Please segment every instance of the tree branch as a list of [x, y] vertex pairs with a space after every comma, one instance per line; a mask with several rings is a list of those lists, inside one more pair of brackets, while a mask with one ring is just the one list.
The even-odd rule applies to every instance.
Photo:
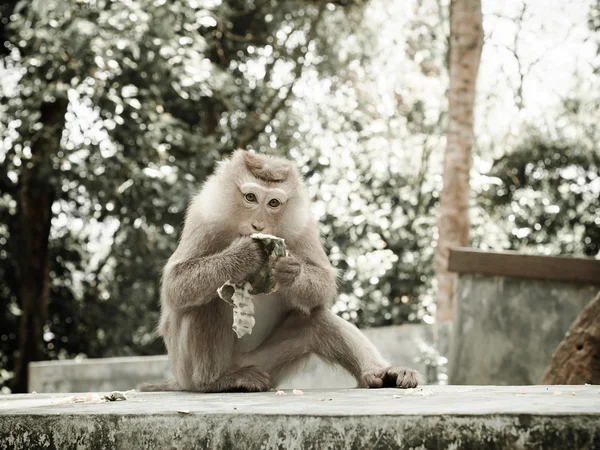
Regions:
[[[288, 86], [288, 89], [285, 95], [277, 105], [273, 109], [271, 106], [275, 99], [282, 92], [281, 88], [266, 101], [264, 106], [265, 114], [267, 109], [271, 108], [270, 113], [266, 119], [262, 121], [256, 127], [256, 120], [253, 122], [248, 122], [236, 147], [243, 148], [247, 145], [255, 140], [265, 129], [268, 124], [271, 123], [281, 109], [290, 97], [294, 86], [297, 81], [301, 76], [305, 63], [305, 58], [309, 50], [310, 43], [315, 39], [316, 34], [316, 30], [323, 16], [326, 5], [324, 2], [319, 8], [317, 15], [311, 22], [311, 26], [307, 38], [305, 46], [306, 50], [302, 52], [301, 56], [297, 58], [296, 65], [294, 71], [294, 77], [292, 81]], [[302, 63], [298, 62], [299, 58], [303, 58]]]

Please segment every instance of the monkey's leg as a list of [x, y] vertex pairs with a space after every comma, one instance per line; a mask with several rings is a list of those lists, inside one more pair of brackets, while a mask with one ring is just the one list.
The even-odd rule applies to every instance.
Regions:
[[255, 365], [266, 371], [276, 386], [286, 376], [293, 372], [313, 352], [329, 362], [342, 366], [356, 378], [359, 387], [394, 387], [409, 388], [416, 387], [418, 383], [416, 372], [412, 370], [391, 366], [380, 354], [373, 344], [354, 326], [325, 309], [316, 309], [309, 316], [295, 312], [291, 313], [259, 348], [242, 356], [242, 360], [245, 365]]
[[216, 380], [208, 384], [200, 386], [198, 390], [202, 392], [261, 392], [268, 391], [271, 387], [271, 381], [269, 376], [266, 372], [255, 366], [245, 366], [231, 371], [221, 376]]
[[231, 307], [220, 299], [198, 308], [194, 308], [182, 313], [171, 314], [169, 325], [164, 328], [164, 336], [174, 376], [182, 390], [204, 392], [266, 391], [271, 388], [270, 376], [263, 370], [256, 367], [241, 367], [233, 361], [235, 335], [231, 328]]
[[319, 354], [329, 361], [340, 364], [357, 379], [358, 387], [375, 388], [386, 387], [413, 388], [418, 385], [418, 375], [416, 371], [406, 368], [394, 366], [384, 359], [378, 350], [366, 336], [355, 326], [327, 310], [321, 313], [321, 319], [327, 326], [327, 332], [321, 336], [321, 340], [331, 337], [329, 345], [321, 345], [317, 343]]

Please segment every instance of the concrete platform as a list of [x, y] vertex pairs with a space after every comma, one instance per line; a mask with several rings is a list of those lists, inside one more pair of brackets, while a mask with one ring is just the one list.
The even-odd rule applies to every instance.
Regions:
[[283, 397], [274, 392], [250, 394], [134, 393], [125, 401], [94, 404], [73, 402], [73, 394], [36, 394], [0, 396], [0, 449], [138, 449], [189, 449], [193, 448], [264, 449], [520, 449], [600, 449], [600, 386], [535, 386], [513, 387], [469, 386], [426, 386], [410, 390], [387, 389], [377, 390], [342, 389], [305, 391], [303, 395], [295, 395], [290, 391]]

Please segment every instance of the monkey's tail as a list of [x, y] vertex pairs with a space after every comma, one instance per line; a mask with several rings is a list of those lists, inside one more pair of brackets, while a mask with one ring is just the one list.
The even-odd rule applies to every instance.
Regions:
[[138, 386], [138, 390], [142, 392], [150, 392], [173, 391], [181, 391], [183, 390], [176, 380], [160, 380], [159, 381], [155, 381], [144, 383]]

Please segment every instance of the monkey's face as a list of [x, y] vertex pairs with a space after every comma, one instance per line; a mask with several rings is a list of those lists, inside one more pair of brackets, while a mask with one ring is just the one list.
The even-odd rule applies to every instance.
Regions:
[[249, 235], [255, 233], [262, 233], [266, 234], [279, 235], [283, 216], [287, 207], [288, 196], [284, 189], [277, 187], [273, 187], [253, 182], [246, 182], [238, 186], [239, 194], [237, 203], [238, 205], [236, 217], [239, 220], [238, 231], [240, 235]]
[[197, 205], [197, 210], [192, 207], [190, 214], [199, 213], [209, 222], [219, 225], [219, 236], [225, 241], [236, 236], [246, 236], [256, 233], [271, 234], [290, 241], [299, 237], [309, 222], [309, 200], [301, 177], [288, 160], [281, 158], [255, 154], [242, 150], [237, 150], [231, 158], [220, 163], [215, 175], [209, 179], [192, 205]]

